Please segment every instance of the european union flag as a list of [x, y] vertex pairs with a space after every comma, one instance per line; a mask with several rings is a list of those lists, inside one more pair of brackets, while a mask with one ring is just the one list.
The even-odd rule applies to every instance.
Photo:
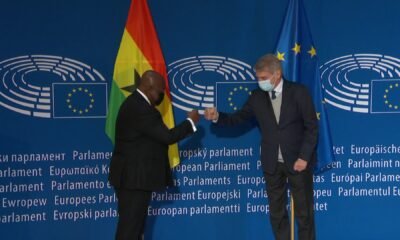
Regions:
[[105, 117], [107, 112], [107, 83], [53, 83], [53, 118], [88, 118]]
[[323, 100], [317, 53], [315, 46], [312, 39], [306, 14], [302, 0], [290, 0], [285, 19], [277, 46], [276, 50], [277, 57], [281, 60], [283, 68], [283, 74], [286, 79], [304, 84], [309, 90], [312, 96], [319, 121], [319, 140], [317, 153], [318, 155], [318, 161], [315, 171], [321, 171], [334, 161], [333, 148], [332, 149], [331, 137], [328, 119]]
[[400, 113], [400, 79], [382, 79], [378, 80], [372, 80], [371, 85], [371, 113]]
[[226, 112], [234, 112], [240, 109], [248, 98], [251, 93], [251, 91], [257, 87], [257, 83], [255, 81], [251, 82], [226, 82], [216, 83], [216, 92], [217, 90], [216, 98], [217, 96], [216, 102], [216, 106], [219, 111]]

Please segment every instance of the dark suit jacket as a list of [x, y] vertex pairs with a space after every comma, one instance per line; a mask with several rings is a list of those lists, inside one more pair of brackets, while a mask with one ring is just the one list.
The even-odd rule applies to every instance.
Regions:
[[187, 119], [173, 129], [168, 129], [164, 123], [161, 115], [159, 111], [148, 103], [139, 92], [135, 91], [124, 101], [120, 108], [117, 119], [116, 124], [115, 146], [110, 165], [109, 182], [116, 188], [124, 188], [129, 189], [154, 191], [163, 189], [172, 183], [168, 154], [168, 145], [175, 143], [194, 132], [191, 124]]
[[226, 125], [235, 125], [254, 117], [257, 121], [260, 129], [262, 138], [261, 143], [261, 160], [264, 172], [272, 174], [276, 171], [278, 155], [278, 146], [280, 145], [285, 164], [287, 164], [288, 168], [294, 172], [293, 167], [295, 161], [300, 158], [308, 162], [308, 167], [311, 168], [314, 164], [316, 160], [316, 148], [318, 132], [318, 124], [312, 100], [305, 86], [300, 84], [287, 81], [283, 81], [282, 102], [279, 124], [277, 122], [273, 110], [272, 104], [268, 93], [258, 89], [254, 90], [242, 109], [230, 115], [222, 113], [220, 115], [217, 124]]

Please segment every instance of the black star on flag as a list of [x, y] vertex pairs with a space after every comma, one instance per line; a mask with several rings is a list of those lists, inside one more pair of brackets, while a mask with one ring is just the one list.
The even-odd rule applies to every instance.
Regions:
[[133, 84], [122, 88], [121, 89], [131, 93], [133, 93], [133, 91], [137, 88], [137, 84], [141, 79], [140, 75], [139, 74], [136, 69], [134, 69], [134, 73]]

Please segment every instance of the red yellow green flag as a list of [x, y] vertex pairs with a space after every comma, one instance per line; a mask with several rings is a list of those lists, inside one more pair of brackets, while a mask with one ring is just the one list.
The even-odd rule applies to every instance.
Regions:
[[[158, 37], [154, 27], [153, 21], [147, 4], [147, 0], [132, 0], [125, 28], [115, 64], [109, 103], [109, 109], [106, 121], [106, 133], [114, 144], [115, 134], [115, 124], [119, 108], [126, 97], [130, 95], [136, 79], [148, 70], [152, 70], [156, 71], [162, 75], [166, 81], [166, 95], [163, 101], [158, 108], [162, 115], [165, 123], [169, 129], [174, 127], [174, 121], [171, 98], [167, 78], [166, 67], [163, 55], [159, 43]], [[169, 147], [169, 152], [170, 166], [173, 167], [179, 163], [179, 157], [177, 143]]]

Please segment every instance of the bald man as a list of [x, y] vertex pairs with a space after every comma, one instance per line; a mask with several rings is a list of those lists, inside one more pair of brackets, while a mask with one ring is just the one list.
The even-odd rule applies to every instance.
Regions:
[[195, 125], [199, 120], [199, 115], [197, 111], [188, 112], [188, 118], [180, 124], [169, 130], [163, 121], [160, 112], [155, 108], [163, 101], [165, 89], [165, 80], [160, 74], [154, 71], [146, 71], [140, 80], [136, 82], [137, 89], [127, 98], [121, 106], [118, 115], [116, 125], [115, 146], [110, 166], [109, 180], [116, 192], [118, 200], [118, 210], [119, 216], [116, 236], [116, 240], [135, 240], [143, 238], [144, 227], [147, 215], [147, 209], [150, 203], [152, 191], [158, 191], [172, 185], [172, 179], [168, 156], [168, 146], [177, 142], [196, 131]]

